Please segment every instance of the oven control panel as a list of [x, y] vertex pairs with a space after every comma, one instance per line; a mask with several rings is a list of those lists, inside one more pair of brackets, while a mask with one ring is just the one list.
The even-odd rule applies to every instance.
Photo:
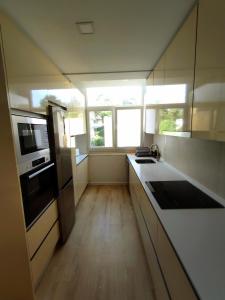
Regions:
[[50, 156], [49, 154], [45, 154], [45, 155], [31, 161], [32, 160], [27, 161], [23, 163], [19, 164], [19, 174], [21, 175], [30, 171], [33, 169], [34, 169], [42, 164], [50, 161]]

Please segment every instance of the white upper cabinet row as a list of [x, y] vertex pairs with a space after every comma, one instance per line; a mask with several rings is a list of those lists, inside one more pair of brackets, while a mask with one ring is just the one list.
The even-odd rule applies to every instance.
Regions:
[[225, 0], [220, 0], [212, 1], [208, 0], [200, 1], [198, 17], [197, 40], [195, 78], [193, 112], [192, 133], [193, 137], [198, 137], [212, 140], [225, 141]]
[[1, 32], [3, 43], [6, 72], [8, 84], [9, 105], [11, 108], [23, 110], [37, 113], [46, 114], [46, 108], [49, 101], [52, 101], [68, 108], [69, 115], [72, 119], [72, 123], [80, 125], [73, 129], [72, 135], [85, 133], [86, 129], [85, 122], [85, 96], [76, 88], [75, 88], [67, 78], [63, 76], [57, 67], [34, 43], [31, 39], [24, 34], [13, 22], [10, 18], [3, 13], [0, 13], [0, 18]]
[[[168, 134], [186, 136], [190, 133], [193, 137], [202, 138], [221, 141], [225, 141], [225, 58], [224, 54], [225, 50], [224, 30], [225, 26], [225, 2], [221, 0], [217, 0], [213, 2], [209, 0], [200, 0], [197, 6], [195, 6], [161, 57], [150, 76], [148, 80], [148, 84], [145, 97], [146, 111], [146, 132], [153, 133]], [[154, 117], [152, 120], [153, 110], [154, 112]]]

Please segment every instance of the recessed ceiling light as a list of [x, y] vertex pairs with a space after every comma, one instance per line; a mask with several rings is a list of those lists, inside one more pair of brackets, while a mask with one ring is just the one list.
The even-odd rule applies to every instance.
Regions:
[[76, 24], [78, 27], [80, 34], [93, 34], [94, 32], [94, 22], [92, 21], [87, 21], [85, 22], [77, 22]]

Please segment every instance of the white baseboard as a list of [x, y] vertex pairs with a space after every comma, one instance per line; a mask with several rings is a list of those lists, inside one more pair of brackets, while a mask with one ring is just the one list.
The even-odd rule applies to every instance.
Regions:
[[89, 182], [88, 185], [112, 185], [110, 186], [115, 185], [115, 186], [118, 185], [128, 185], [128, 182]]

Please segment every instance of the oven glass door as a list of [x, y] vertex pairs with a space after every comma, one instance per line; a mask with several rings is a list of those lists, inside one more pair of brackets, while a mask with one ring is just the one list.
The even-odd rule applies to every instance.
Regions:
[[32, 172], [27, 173], [20, 176], [21, 187], [23, 199], [23, 203], [25, 218], [26, 226], [28, 230], [33, 224], [40, 216], [52, 202], [55, 196], [56, 192], [56, 177], [55, 164], [51, 163]]
[[49, 148], [47, 125], [45, 124], [38, 124], [22, 123], [18, 123], [17, 125], [18, 129], [19, 139], [21, 154], [21, 155], [25, 155], [30, 153]]

